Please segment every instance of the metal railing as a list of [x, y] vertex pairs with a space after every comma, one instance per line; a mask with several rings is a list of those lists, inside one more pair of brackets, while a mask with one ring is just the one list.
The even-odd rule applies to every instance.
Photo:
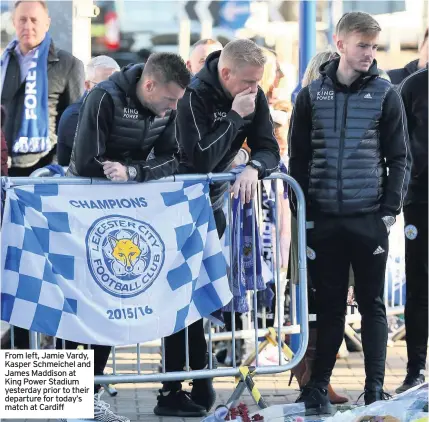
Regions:
[[[258, 327], [258, 303], [256, 281], [254, 285], [252, 304], [253, 323], [244, 330], [235, 330], [235, 311], [232, 300], [231, 333], [212, 333], [212, 326], [210, 322], [207, 336], [208, 344], [208, 369], [190, 370], [189, 357], [188, 328], [185, 328], [185, 339], [186, 361], [185, 370], [167, 373], [165, 367], [165, 345], [163, 340], [136, 345], [137, 357], [137, 372], [132, 374], [118, 374], [116, 367], [116, 348], [112, 348], [113, 374], [96, 376], [95, 383], [102, 384], [159, 382], [178, 381], [219, 377], [240, 377], [241, 381], [228, 402], [231, 403], [239, 398], [246, 387], [251, 391], [252, 377], [258, 374], [278, 374], [292, 369], [301, 361], [305, 354], [308, 343], [308, 324], [306, 236], [305, 198], [299, 184], [290, 176], [280, 173], [274, 173], [266, 179], [286, 182], [293, 190], [297, 198], [298, 248], [298, 267], [299, 283], [291, 285], [292, 304], [290, 308], [292, 326], [283, 327], [283, 317], [277, 311], [276, 329]], [[31, 178], [22, 177], [8, 178], [2, 176], [2, 187], [9, 188], [24, 185], [56, 184], [63, 185], [92, 185], [120, 183], [102, 179], [67, 177], [56, 178], [39, 176], [49, 176], [45, 169], [41, 169]], [[140, 348], [144, 346], [161, 345], [162, 354], [162, 371], [154, 373], [142, 373], [140, 362]], [[235, 354], [235, 341], [244, 338], [254, 338], [255, 366], [245, 370], [237, 365]], [[158, 183], [179, 181], [194, 182], [230, 182], [235, 180], [236, 175], [230, 173], [210, 174], [204, 175], [193, 174], [172, 176], [147, 183]], [[213, 343], [221, 339], [232, 341], [232, 367], [213, 369], [212, 349]], [[278, 346], [278, 365], [259, 366], [258, 356], [260, 349], [260, 338]], [[282, 295], [280, 288], [280, 248], [279, 225], [275, 224], [275, 263], [273, 273], [276, 289], [276, 309], [281, 309], [280, 302]], [[300, 334], [299, 346], [293, 357], [282, 340], [283, 333]], [[277, 186], [275, 182], [274, 187], [275, 202], [274, 209], [274, 221], [278, 221], [279, 212]], [[39, 348], [38, 334], [30, 331], [30, 348]], [[231, 199], [228, 195], [228, 205], [227, 222], [232, 226]], [[298, 310], [293, 299], [295, 289], [299, 289], [300, 300]], [[232, 234], [230, 229], [230, 262], [232, 262], [232, 248], [241, 246], [232, 244]], [[257, 237], [256, 226], [253, 218], [252, 229], [252, 238]], [[255, 241], [251, 244], [254, 263], [256, 255]], [[286, 364], [282, 364], [285, 353], [289, 360]], [[263, 400], [258, 402], [253, 395], [259, 406], [265, 407]], [[254, 280], [256, 280], [256, 265], [254, 265]], [[13, 331], [11, 335], [13, 343]]]

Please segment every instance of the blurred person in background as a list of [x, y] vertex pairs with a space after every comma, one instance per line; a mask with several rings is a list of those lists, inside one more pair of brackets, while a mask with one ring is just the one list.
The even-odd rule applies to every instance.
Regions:
[[397, 69], [393, 69], [387, 72], [389, 76], [392, 83], [396, 85], [400, 84], [403, 80], [413, 73], [420, 69], [424, 69], [427, 65], [428, 59], [428, 29], [426, 29], [423, 39], [422, 43], [419, 50], [419, 58], [408, 63], [405, 67]]
[[[364, 397], [366, 405], [388, 397], [383, 390], [385, 370], [387, 339], [387, 321], [383, 295], [388, 251], [388, 233], [402, 207], [409, 180], [411, 160], [402, 101], [397, 92], [389, 82], [379, 77], [375, 59], [381, 27], [371, 15], [361, 12], [351, 12], [342, 17], [337, 33], [337, 49], [340, 55], [320, 67], [320, 77], [299, 92], [292, 116], [289, 137], [289, 174], [297, 180], [304, 192], [307, 210], [308, 269], [316, 290], [317, 328], [316, 356], [310, 378], [297, 401], [304, 403], [308, 414], [333, 413], [327, 391], [338, 351], [343, 340], [350, 265], [354, 270], [356, 299], [362, 319], [362, 337], [366, 374]], [[296, 215], [296, 199], [294, 193], [290, 194], [292, 212]]]
[[[84, 68], [82, 62], [67, 52], [56, 48], [49, 34], [50, 19], [46, 1], [16, 1], [12, 16], [17, 37], [6, 47], [1, 60], [1, 104], [5, 106], [8, 114], [4, 128], [11, 158], [10, 176], [28, 176], [35, 170], [54, 162], [57, 142], [57, 125], [64, 110], [82, 96], [84, 87]], [[17, 334], [17, 345], [28, 349], [28, 337], [22, 344], [18, 329]]]
[[[304, 358], [296, 367], [292, 369], [291, 373], [296, 377], [299, 387], [302, 388], [309, 382], [311, 375], [316, 354], [317, 328], [315, 322], [309, 322], [309, 340], [307, 349]], [[302, 81], [302, 88], [306, 87], [319, 78], [320, 74], [320, 67], [338, 55], [331, 50], [327, 50], [318, 53], [311, 59], [304, 73]], [[291, 219], [291, 240], [289, 270], [289, 278], [292, 284], [297, 284], [299, 280], [298, 271], [298, 243], [297, 220], [292, 214]], [[332, 404], [341, 404], [349, 401], [346, 397], [337, 395], [330, 383], [327, 388], [329, 400]], [[314, 288], [308, 273], [309, 295], [309, 314], [316, 314], [314, 299]]]
[[286, 150], [287, 152], [287, 133], [289, 124], [290, 114], [292, 110], [292, 106], [291, 102], [283, 98], [278, 98], [277, 91], [281, 81], [285, 76], [282, 70], [276, 54], [272, 50], [264, 49], [264, 53], [268, 59], [264, 69], [264, 74], [262, 79], [260, 85], [266, 96], [270, 109], [271, 117], [274, 124], [275, 135], [280, 147], [280, 155], [282, 159], [287, 159]]
[[427, 355], [428, 333], [428, 63], [426, 67], [413, 73], [405, 79], [399, 87], [399, 91], [404, 103], [413, 162], [411, 170], [411, 178], [404, 204], [405, 236], [405, 264], [406, 286], [405, 321], [408, 362], [407, 367], [407, 375], [403, 383], [395, 392], [400, 393], [425, 382], [425, 374]]
[[107, 56], [102, 55], [92, 58], [86, 67], [85, 91], [82, 97], [75, 103], [69, 105], [62, 115], [59, 122], [58, 131], [57, 152], [58, 164], [62, 166], [68, 166], [71, 156], [75, 134], [78, 122], [79, 112], [88, 92], [99, 83], [109, 78], [115, 72], [120, 70], [119, 66], [115, 60]]
[[206, 59], [212, 52], [222, 50], [223, 48], [222, 44], [218, 41], [213, 39], [201, 39], [194, 44], [191, 48], [191, 52], [189, 58], [186, 63], [188, 70], [194, 75], [198, 73], [204, 66]]

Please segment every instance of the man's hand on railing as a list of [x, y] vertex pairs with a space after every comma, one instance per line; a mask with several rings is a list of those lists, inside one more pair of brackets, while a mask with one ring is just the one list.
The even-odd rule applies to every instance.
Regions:
[[104, 161], [103, 164], [102, 162], [103, 166], [104, 173], [108, 179], [109, 179], [113, 181], [126, 181], [128, 180], [127, 167], [117, 162]]
[[231, 188], [231, 192], [233, 192], [235, 198], [240, 197], [242, 203], [249, 203], [251, 199], [255, 197], [257, 187], [258, 179], [258, 170], [249, 166], [247, 166], [237, 177], [235, 182]]

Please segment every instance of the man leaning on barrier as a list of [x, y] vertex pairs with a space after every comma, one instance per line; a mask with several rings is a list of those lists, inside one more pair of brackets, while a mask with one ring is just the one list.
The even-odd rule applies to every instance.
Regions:
[[[183, 95], [190, 80], [190, 75], [183, 60], [178, 55], [167, 53], [151, 54], [146, 64], [130, 65], [115, 73], [107, 80], [96, 85], [87, 95], [80, 111], [78, 123], [68, 175], [90, 177], [105, 177], [114, 181], [123, 181], [132, 180], [143, 182], [172, 175], [177, 169], [178, 144], [175, 135], [175, 125], [177, 102]], [[94, 399], [95, 419], [108, 422], [123, 422], [129, 419], [113, 414], [97, 393], [100, 386], [96, 386]], [[96, 362], [97, 374], [102, 376], [109, 354], [98, 352], [101, 361]], [[110, 350], [110, 346], [96, 346], [99, 348], [106, 347]]]
[[134, 181], [143, 182], [171, 175], [176, 171], [178, 147], [175, 135], [175, 122], [177, 102], [181, 98], [190, 79], [190, 75], [183, 60], [177, 55], [169, 53], [158, 53], [151, 55], [145, 64], [129, 65], [111, 76], [108, 80], [97, 85], [87, 96], [81, 109], [68, 174], [77, 176], [96, 177], [105, 177], [114, 181]]
[[[255, 196], [257, 181], [277, 169], [280, 160], [278, 144], [274, 136], [268, 103], [263, 92], [258, 86], [264, 72], [265, 57], [262, 50], [252, 41], [243, 39], [229, 42], [223, 50], [214, 52], [207, 57], [204, 68], [194, 77], [178, 105], [177, 134], [181, 150], [180, 173], [203, 173], [228, 171], [234, 158], [246, 139], [251, 151], [251, 162], [238, 177], [233, 187], [235, 197], [240, 196], [242, 201], [248, 202]], [[199, 416], [198, 412], [189, 406], [189, 401], [182, 398], [189, 394], [182, 391], [180, 382], [165, 382], [158, 398], [158, 403], [154, 410], [157, 415], [166, 416]], [[208, 365], [207, 350], [202, 319], [189, 327], [190, 365], [193, 370], [200, 370]], [[166, 361], [166, 372], [183, 370], [185, 363], [185, 332], [181, 331], [165, 339]], [[193, 380], [193, 387], [190, 396], [193, 402], [208, 411], [214, 404], [215, 396], [211, 379]], [[222, 210], [224, 194], [229, 184], [214, 184], [210, 192], [211, 200], [218, 232], [221, 238], [226, 226], [225, 216]]]
[[[319, 78], [299, 92], [293, 112], [289, 137], [290, 173], [300, 184], [306, 197], [308, 226], [307, 235], [307, 252], [309, 273], [316, 289], [317, 328], [318, 332], [315, 361], [310, 381], [303, 389], [298, 401], [304, 403], [309, 413], [328, 413], [332, 410], [326, 393], [339, 348], [343, 338], [350, 263], [355, 277], [355, 292], [362, 320], [362, 340], [364, 352], [366, 377], [364, 395], [365, 405], [386, 398], [383, 388], [384, 381], [387, 339], [386, 311], [383, 297], [389, 230], [402, 207], [408, 184], [410, 171], [410, 155], [406, 121], [401, 98], [389, 82], [379, 77], [375, 56], [380, 30], [379, 25], [369, 14], [359, 12], [345, 14], [340, 23], [336, 43], [340, 56], [321, 65]], [[296, 201], [292, 194], [292, 212], [296, 212]]]

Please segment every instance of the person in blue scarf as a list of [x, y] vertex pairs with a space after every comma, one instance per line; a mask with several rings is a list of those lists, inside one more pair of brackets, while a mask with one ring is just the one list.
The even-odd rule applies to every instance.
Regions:
[[18, 1], [14, 3], [13, 16], [13, 24], [16, 31], [16, 37], [6, 48], [1, 58], [1, 103], [9, 113], [4, 126], [5, 134], [11, 159], [10, 176], [28, 176], [35, 170], [50, 164], [55, 161], [56, 134], [58, 121], [66, 107], [82, 96], [84, 85], [84, 70], [82, 62], [67, 52], [56, 48], [48, 32], [50, 21], [46, 1]]

